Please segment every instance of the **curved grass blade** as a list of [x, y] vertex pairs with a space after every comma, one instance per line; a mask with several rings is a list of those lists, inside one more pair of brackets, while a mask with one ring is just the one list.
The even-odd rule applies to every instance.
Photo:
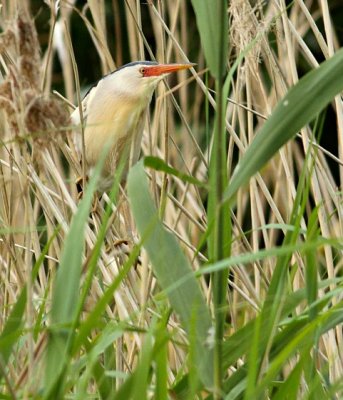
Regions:
[[78, 315], [78, 302], [82, 263], [82, 255], [84, 247], [84, 230], [91, 206], [93, 197], [101, 172], [105, 157], [105, 153], [95, 169], [92, 177], [89, 182], [87, 189], [72, 220], [69, 233], [68, 233], [62, 253], [61, 260], [56, 276], [52, 299], [51, 316], [51, 325], [47, 350], [47, 364], [45, 376], [45, 398], [59, 398], [60, 391], [62, 390], [62, 385], [56, 385], [63, 374], [63, 369], [67, 361], [68, 356], [68, 352], [71, 342], [75, 320]]
[[[27, 298], [27, 290], [26, 285], [21, 293], [12, 310], [7, 320], [3, 330], [0, 336], [0, 361], [3, 368], [7, 363], [9, 358], [12, 352], [14, 344], [15, 344], [21, 335], [24, 323], [23, 318], [25, 310]], [[0, 380], [2, 377], [2, 372], [0, 368]]]
[[[167, 289], [176, 282], [186, 277], [182, 284], [167, 293], [168, 298], [173, 308], [180, 318], [182, 324], [188, 333], [193, 329], [196, 333], [197, 352], [196, 358], [199, 369], [199, 375], [205, 386], [212, 387], [213, 378], [212, 365], [212, 351], [205, 345], [212, 327], [210, 314], [198, 284], [193, 274], [187, 259], [181, 250], [175, 238], [171, 233], [167, 232], [158, 218], [158, 213], [149, 192], [147, 180], [142, 162], [138, 162], [130, 171], [128, 179], [128, 196], [137, 227], [152, 264], [154, 272], [162, 289]], [[194, 322], [194, 312], [196, 312], [197, 318]]]
[[157, 171], [162, 171], [166, 173], [167, 174], [172, 175], [180, 179], [184, 182], [190, 183], [201, 187], [206, 187], [206, 184], [191, 176], [181, 172], [176, 169], [171, 167], [163, 160], [157, 157], [150, 156], [146, 156], [144, 159], [144, 166], [147, 167], [151, 168]]
[[335, 96], [343, 90], [343, 49], [341, 49], [330, 59], [322, 63], [319, 68], [313, 70], [307, 74], [293, 87], [289, 91], [276, 107], [272, 114], [268, 119], [254, 139], [239, 163], [225, 191], [223, 200], [231, 200], [239, 188], [247, 182], [251, 176], [258, 172], [263, 165], [290, 139], [304, 126], [316, 117], [316, 116]]

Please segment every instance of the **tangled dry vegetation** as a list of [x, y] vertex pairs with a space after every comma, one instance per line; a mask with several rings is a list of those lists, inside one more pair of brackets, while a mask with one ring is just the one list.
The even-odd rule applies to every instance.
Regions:
[[[204, 59], [199, 46], [195, 47], [188, 29], [196, 29], [187, 1], [163, 2], [163, 6], [148, 2], [143, 6], [133, 0], [127, 0], [124, 6], [127, 25], [119, 21], [118, 13], [104, 1], [96, 2], [90, 0], [79, 11], [77, 2], [47, 2], [41, 7], [50, 7], [50, 36], [46, 49], [42, 51], [34, 21], [25, 6], [8, 2], [1, 7], [0, 66], [1, 72], [0, 95], [0, 281], [1, 331], [23, 287], [27, 285], [28, 294], [25, 315], [25, 329], [6, 370], [0, 371], [6, 378], [1, 390], [7, 393], [37, 393], [41, 384], [45, 349], [53, 284], [72, 219], [79, 201], [74, 181], [82, 172], [69, 140], [71, 108], [67, 101], [53, 93], [54, 60], [60, 63], [65, 89], [63, 95], [75, 105], [80, 90], [73, 49], [77, 54], [77, 45], [70, 36], [71, 14], [78, 15], [78, 23], [85, 25], [92, 40], [103, 74], [113, 69], [123, 58], [118, 27], [125, 28], [131, 60], [140, 59], [150, 51], [142, 35], [141, 11], [151, 24], [151, 30], [156, 46], [154, 54], [159, 61], [198, 62], [192, 77], [182, 71], [169, 85], [160, 85], [145, 130], [143, 153], [160, 157], [176, 168], [203, 181], [207, 180], [211, 139], [207, 134], [212, 126], [214, 99], [211, 79], [206, 72]], [[296, 0], [286, 14], [286, 1], [278, 0], [252, 6], [248, 0], [230, 1], [230, 56], [228, 66], [256, 39], [252, 51], [241, 60], [235, 73], [226, 114], [228, 141], [228, 169], [230, 173], [260, 127], [289, 88], [298, 81], [298, 59], [309, 68], [318, 67], [318, 60], [313, 48], [328, 59], [340, 45], [329, 14], [328, 1], [316, 7], [311, 0]], [[338, 96], [333, 103], [331, 131], [322, 131], [320, 135], [330, 135], [337, 148], [335, 154], [319, 145], [316, 138], [320, 129], [313, 125], [304, 127], [296, 140], [288, 143], [248, 185], [240, 190], [232, 212], [233, 256], [270, 249], [280, 244], [289, 227], [289, 219], [297, 192], [298, 180], [303, 168], [309, 168], [309, 194], [301, 227], [306, 233], [313, 210], [318, 207], [318, 231], [323, 238], [342, 238], [343, 234], [341, 182], [343, 178], [343, 100]], [[115, 340], [114, 363], [117, 371], [129, 372], [135, 368], [144, 340], [142, 333], [160, 313], [155, 296], [159, 289], [147, 255], [143, 250], [107, 305], [103, 318], [107, 321], [124, 321], [131, 327]], [[206, 196], [202, 189], [162, 172], [147, 169], [151, 189], [165, 227], [177, 238], [195, 271], [209, 260], [203, 238], [207, 228]], [[244, 265], [238, 261], [231, 269], [227, 299], [227, 338], [259, 313], [273, 274], [277, 259], [270, 257]], [[132, 252], [132, 239], [127, 233], [135, 230], [123, 190], [110, 218], [83, 314], [93, 309]], [[339, 326], [321, 335], [316, 356], [318, 365], [325, 364], [326, 372], [334, 383], [343, 376], [343, 337]], [[341, 252], [327, 245], [315, 251], [318, 264], [318, 276], [330, 283], [318, 288], [318, 296], [323, 298], [329, 290], [338, 294], [332, 298], [332, 304], [337, 304], [341, 297], [339, 277], [342, 269]], [[187, 338], [177, 317], [172, 314], [167, 327], [174, 335], [168, 349], [167, 385], [172, 385], [178, 372], [185, 368]], [[105, 208], [110, 204], [108, 195], [104, 194], [88, 218], [84, 239], [83, 272], [85, 276], [100, 229]], [[290, 264], [289, 291], [295, 291], [306, 286], [306, 256], [295, 251]], [[110, 48], [107, 39], [111, 33], [106, 29], [105, 6], [113, 12], [118, 40], [115, 51]], [[32, 280], [32, 270], [48, 240], [53, 238], [36, 279]], [[207, 280], [202, 277], [199, 281], [209, 306], [213, 298]], [[296, 355], [283, 364], [282, 376], [288, 377], [297, 360]], [[243, 361], [239, 359], [225, 371], [230, 376]], [[306, 305], [299, 303], [296, 313], [301, 314]], [[318, 28], [317, 19], [323, 20], [323, 33]], [[123, 382], [120, 376], [116, 381], [117, 389]], [[309, 47], [308, 36], [316, 44]], [[95, 386], [90, 383], [88, 389], [91, 393]], [[299, 393], [306, 391], [305, 384]]]

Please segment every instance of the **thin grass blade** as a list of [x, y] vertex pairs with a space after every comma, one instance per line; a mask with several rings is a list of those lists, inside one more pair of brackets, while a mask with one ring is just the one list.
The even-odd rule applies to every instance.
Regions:
[[[13, 308], [7, 320], [3, 330], [0, 336], [0, 349], [1, 365], [4, 367], [7, 363], [10, 356], [12, 352], [14, 345], [19, 338], [22, 332], [23, 324], [23, 317], [25, 310], [27, 298], [27, 291], [26, 286], [22, 291]], [[2, 377], [2, 372], [0, 368], [0, 380]]]
[[162, 171], [166, 173], [174, 176], [180, 179], [185, 182], [189, 183], [202, 187], [206, 187], [206, 184], [200, 181], [192, 176], [185, 174], [176, 169], [171, 167], [161, 159], [157, 157], [149, 156], [148, 156], [144, 158], [144, 166], [147, 167], [151, 168], [157, 171]]

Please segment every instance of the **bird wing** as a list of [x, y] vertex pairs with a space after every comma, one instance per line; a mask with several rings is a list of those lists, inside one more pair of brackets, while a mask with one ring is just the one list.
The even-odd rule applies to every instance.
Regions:
[[138, 161], [141, 151], [142, 143], [142, 139], [144, 131], [144, 127], [145, 123], [147, 110], [143, 109], [138, 117], [138, 122], [131, 147], [130, 156], [130, 166], [132, 166]]

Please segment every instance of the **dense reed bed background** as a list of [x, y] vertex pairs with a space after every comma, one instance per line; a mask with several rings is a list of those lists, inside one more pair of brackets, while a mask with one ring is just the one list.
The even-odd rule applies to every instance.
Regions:
[[[342, 205], [343, 153], [343, 53], [339, 49], [342, 42], [343, 7], [340, 1], [285, 0], [259, 1], [238, 0], [188, 1], [44, 1], [2, 0], [0, 12], [0, 124], [0, 307], [0, 399], [338, 399], [343, 397]], [[91, 83], [124, 63], [141, 59], [155, 59], [161, 62], [196, 62], [197, 66], [160, 84], [153, 100], [142, 145], [143, 160], [133, 168], [123, 189], [116, 181], [112, 191], [101, 196], [95, 192], [99, 166], [80, 200], [74, 181], [83, 173], [70, 142], [70, 113]]]

